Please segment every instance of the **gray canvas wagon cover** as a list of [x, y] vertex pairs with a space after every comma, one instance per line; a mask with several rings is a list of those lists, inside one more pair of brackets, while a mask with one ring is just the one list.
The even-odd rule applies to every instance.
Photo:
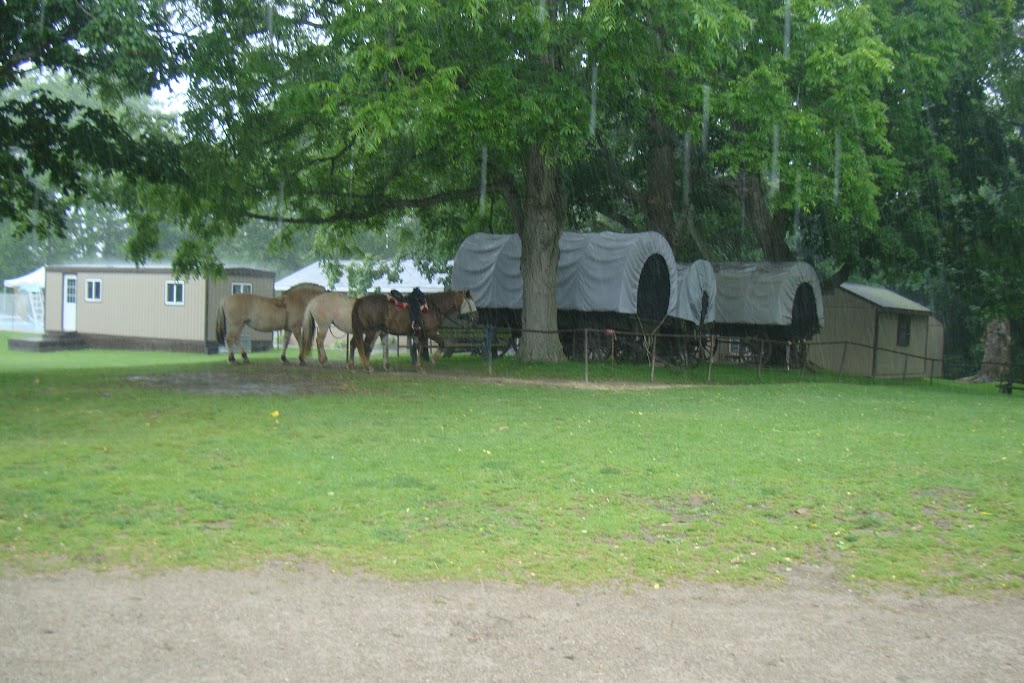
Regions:
[[466, 238], [460, 246], [454, 259], [452, 274], [452, 289], [457, 290], [468, 290], [478, 308], [518, 310], [522, 308], [522, 276], [520, 271], [521, 245], [518, 235], [496, 235], [484, 233], [474, 233]]
[[717, 295], [717, 282], [713, 265], [708, 261], [702, 259], [689, 263], [678, 263], [676, 273], [677, 303], [673, 316], [698, 325], [715, 322], [715, 310]]
[[[676, 302], [676, 284], [673, 270], [674, 256], [667, 241], [658, 233], [566, 233], [560, 237], [556, 300], [558, 309], [566, 311], [610, 312], [634, 315], [639, 313], [649, 318], [661, 318], [674, 309]], [[463, 242], [455, 257], [452, 275], [452, 288], [470, 290], [478, 308], [522, 309], [521, 244], [518, 235], [494, 235], [475, 232]]]
[[[819, 330], [824, 326], [824, 309], [820, 281], [813, 267], [805, 262], [770, 262], [742, 263], [729, 262], [714, 264], [717, 288], [716, 305], [716, 323], [784, 326], [815, 323]], [[810, 320], [799, 320], [803, 314]]]

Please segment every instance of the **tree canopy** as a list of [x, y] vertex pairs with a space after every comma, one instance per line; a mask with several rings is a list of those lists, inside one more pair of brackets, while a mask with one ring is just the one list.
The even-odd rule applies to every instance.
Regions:
[[[91, 194], [95, 177], [119, 174], [159, 181], [172, 179], [177, 165], [176, 150], [153, 117], [111, 107], [129, 97], [148, 94], [177, 77], [184, 57], [177, 49], [164, 3], [129, 0], [9, 0], [0, 7], [0, 218], [11, 219], [22, 233], [32, 232], [41, 237], [65, 235], [68, 212]], [[91, 95], [82, 99], [49, 87], [55, 78], [84, 86]]]
[[[747, 0], [683, 1], [548, 0], [336, 2], [197, 0], [170, 3], [68, 2], [12, 3], [14, 22], [4, 22], [5, 181], [12, 186], [0, 201], [0, 215], [17, 216], [30, 232], [57, 232], [68, 203], [81, 194], [88, 171], [130, 176], [133, 190], [123, 203], [134, 227], [128, 255], [143, 261], [158, 247], [161, 225], [177, 222], [185, 233], [174, 263], [183, 272], [218, 269], [217, 245], [255, 219], [273, 227], [284, 239], [312, 230], [321, 256], [342, 255], [363, 232], [412, 222], [420, 253], [448, 258], [466, 233], [481, 229], [516, 231], [524, 247], [524, 360], [557, 359], [554, 291], [558, 238], [564, 229], [600, 226], [656, 230], [667, 236], [679, 259], [811, 259], [825, 277], [856, 274], [923, 290], [935, 280], [984, 300], [978, 310], [1010, 312], [1017, 306], [1006, 287], [1019, 282], [1021, 219], [1022, 1], [930, 0], [924, 3], [787, 0], [778, 6]], [[108, 97], [141, 92], [182, 76], [189, 80], [178, 145], [146, 126], [89, 107], [59, 105], [41, 94], [13, 97], [11, 89], [28, 68], [66, 71]], [[43, 175], [61, 191], [39, 193]], [[977, 295], [971, 279], [984, 281], [984, 297]]]
[[[340, 3], [253, 11], [249, 3], [195, 2], [190, 107], [183, 124], [192, 146], [188, 164], [191, 186], [182, 189], [177, 207], [193, 217], [189, 268], [202, 268], [209, 260], [209, 244], [231, 231], [242, 217], [261, 216], [288, 226], [313, 225], [332, 235], [444, 205], [500, 205], [501, 220], [521, 235], [524, 247], [524, 328], [541, 332], [555, 329], [554, 285], [560, 232], [600, 211], [615, 216], [615, 193], [641, 196], [638, 224], [664, 232], [674, 244], [682, 242], [678, 183], [696, 185], [693, 196], [727, 192], [736, 198], [747, 224], [769, 259], [789, 253], [777, 213], [788, 217], [831, 201], [840, 220], [872, 226], [877, 222], [877, 165], [886, 145], [881, 89], [891, 67], [890, 52], [878, 37], [866, 6], [838, 6], [826, 13], [811, 3], [793, 9], [796, 19], [737, 2], [687, 3], [665, 0], [634, 4], [605, 2], [396, 2]], [[528, 359], [551, 359], [562, 353], [554, 336], [526, 333], [521, 353]], [[688, 139], [699, 171], [683, 178], [675, 158], [682, 139]], [[617, 186], [603, 192], [572, 185], [588, 175], [617, 179]], [[691, 223], [686, 234], [703, 245], [715, 239], [702, 235]], [[671, 169], [670, 187], [656, 187]]]

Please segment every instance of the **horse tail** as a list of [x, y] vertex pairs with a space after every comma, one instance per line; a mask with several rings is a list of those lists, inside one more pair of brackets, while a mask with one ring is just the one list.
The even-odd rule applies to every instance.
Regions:
[[361, 319], [360, 312], [360, 299], [356, 298], [351, 310], [351, 325], [352, 335], [357, 339], [361, 339], [364, 332], [364, 326]]
[[[365, 343], [365, 326], [362, 320], [361, 310], [362, 298], [357, 298], [353, 305], [351, 313], [352, 345], [354, 344], [365, 367], [369, 367]], [[355, 359], [353, 356], [349, 362], [350, 366]], [[351, 344], [348, 352], [351, 353]]]
[[224, 302], [222, 301], [218, 310], [216, 321], [216, 340], [218, 344], [225, 344], [226, 338], [226, 330], [227, 326]]
[[313, 339], [313, 330], [315, 326], [314, 314], [312, 308], [312, 300], [304, 310], [301, 325], [300, 351], [303, 357], [311, 350]]

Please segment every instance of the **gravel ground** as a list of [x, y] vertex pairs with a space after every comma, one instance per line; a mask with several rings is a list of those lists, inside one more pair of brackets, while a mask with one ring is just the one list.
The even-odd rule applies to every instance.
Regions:
[[659, 588], [612, 585], [569, 590], [495, 583], [394, 582], [372, 577], [334, 573], [324, 567], [279, 565], [238, 572], [185, 570], [153, 575], [79, 570], [65, 573], [29, 575], [8, 573], [0, 577], [0, 681], [651, 681], [1024, 681], [1024, 599], [987, 600], [851, 592], [824, 569], [803, 569], [777, 588], [741, 588], [694, 583]]

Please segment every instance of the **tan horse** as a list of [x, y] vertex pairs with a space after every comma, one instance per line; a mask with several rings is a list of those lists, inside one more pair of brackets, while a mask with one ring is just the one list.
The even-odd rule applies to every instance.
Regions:
[[280, 361], [287, 363], [286, 353], [292, 334], [297, 340], [301, 338], [302, 315], [309, 300], [326, 291], [323, 286], [305, 283], [293, 287], [278, 297], [272, 298], [249, 294], [233, 294], [224, 298], [219, 307], [216, 323], [216, 338], [218, 343], [227, 345], [229, 363], [235, 363], [234, 346], [240, 349], [243, 362], [248, 362], [247, 352], [239, 345], [239, 335], [243, 326], [247, 325], [255, 330], [265, 332], [283, 330], [290, 332], [285, 338]]
[[[357, 299], [341, 292], [326, 292], [316, 296], [308, 302], [302, 320], [299, 363], [303, 363], [311, 350], [315, 327], [319, 361], [322, 366], [328, 361], [324, 346], [325, 337], [333, 326], [346, 333], [352, 333], [352, 310]], [[351, 350], [349, 352], [351, 360]]]
[[[367, 350], [367, 341], [372, 345], [378, 335], [383, 339], [384, 369], [389, 370], [387, 334], [416, 336], [418, 341], [417, 370], [423, 371], [422, 359], [428, 355], [427, 339], [437, 342], [438, 349], [430, 359], [432, 366], [443, 351], [445, 344], [439, 333], [442, 322], [447, 318], [457, 315], [468, 315], [476, 312], [476, 307], [468, 291], [449, 291], [426, 295], [426, 310], [421, 311], [422, 327], [418, 333], [413, 330], [409, 310], [394, 303], [386, 294], [369, 294], [357, 300], [352, 313], [353, 345], [358, 352], [365, 369], [371, 372]], [[350, 368], [354, 359], [349, 359]]]

